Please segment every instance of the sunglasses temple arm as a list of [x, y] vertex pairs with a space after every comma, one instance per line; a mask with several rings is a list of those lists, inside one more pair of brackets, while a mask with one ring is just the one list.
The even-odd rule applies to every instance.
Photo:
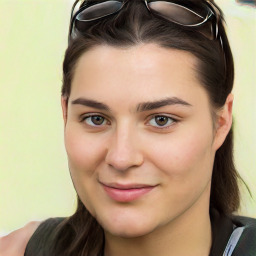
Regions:
[[71, 37], [72, 28], [73, 24], [73, 20], [74, 10], [75, 9], [77, 5], [81, 0], [76, 0], [73, 5], [72, 7], [70, 20], [69, 33], [69, 37]]

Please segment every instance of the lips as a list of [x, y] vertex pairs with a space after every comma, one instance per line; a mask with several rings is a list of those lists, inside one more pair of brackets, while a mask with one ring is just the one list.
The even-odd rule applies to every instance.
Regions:
[[153, 190], [156, 186], [154, 186], [143, 184], [121, 184], [113, 183], [107, 184], [101, 183], [106, 193], [109, 197], [115, 201], [120, 202], [130, 202], [139, 199], [139, 198]]

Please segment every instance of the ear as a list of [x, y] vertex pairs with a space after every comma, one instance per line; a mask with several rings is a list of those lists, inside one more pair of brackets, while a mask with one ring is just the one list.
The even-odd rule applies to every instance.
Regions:
[[67, 97], [62, 96], [61, 99], [62, 113], [63, 115], [64, 125], [66, 125], [67, 119], [68, 104], [68, 100]]
[[217, 150], [219, 149], [224, 142], [226, 137], [228, 134], [231, 128], [232, 124], [232, 110], [234, 97], [233, 94], [230, 93], [227, 97], [225, 104], [218, 112], [217, 114], [216, 123], [214, 143], [214, 149]]

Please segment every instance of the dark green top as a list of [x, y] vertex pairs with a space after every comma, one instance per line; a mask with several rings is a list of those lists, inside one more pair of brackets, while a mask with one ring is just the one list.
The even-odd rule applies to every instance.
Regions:
[[27, 245], [25, 253], [25, 256], [52, 256], [49, 254], [50, 246], [52, 244], [55, 233], [56, 227], [66, 218], [50, 218], [41, 223], [32, 236]]
[[[230, 218], [226, 216], [219, 214], [216, 210], [212, 210], [211, 213], [212, 228], [213, 234], [213, 242], [210, 254], [210, 256], [256, 256], [256, 219], [246, 217], [234, 216]], [[50, 254], [49, 249], [54, 239], [55, 232], [57, 227], [65, 218], [50, 218], [43, 222], [37, 229], [29, 241], [25, 252], [25, 256], [55, 256]]]

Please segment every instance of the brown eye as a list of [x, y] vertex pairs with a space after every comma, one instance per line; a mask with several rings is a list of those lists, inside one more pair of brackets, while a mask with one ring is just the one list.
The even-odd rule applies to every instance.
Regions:
[[83, 119], [83, 121], [87, 124], [91, 126], [98, 126], [105, 125], [107, 122], [105, 118], [101, 116], [97, 115], [92, 115], [94, 116], [88, 116]]
[[159, 126], [163, 126], [167, 124], [169, 120], [168, 117], [162, 116], [157, 116], [156, 118], [155, 116], [155, 121]]
[[100, 125], [103, 124], [104, 120], [104, 118], [100, 116], [92, 116], [91, 118], [92, 122], [96, 125]]
[[157, 128], [167, 128], [173, 124], [173, 123], [177, 122], [176, 120], [168, 116], [166, 116], [162, 115], [164, 116], [157, 115], [159, 116], [154, 116], [154, 117], [150, 119], [149, 124], [149, 125], [153, 126]]

